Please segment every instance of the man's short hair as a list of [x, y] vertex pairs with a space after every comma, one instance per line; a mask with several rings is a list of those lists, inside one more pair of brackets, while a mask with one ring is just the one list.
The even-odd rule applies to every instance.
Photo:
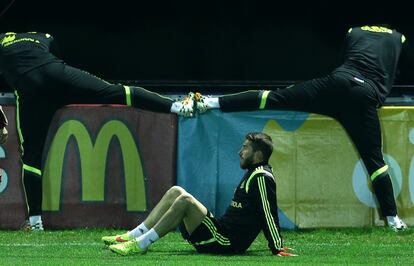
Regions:
[[263, 161], [268, 164], [268, 161], [273, 151], [273, 144], [272, 140], [270, 136], [264, 133], [260, 132], [251, 132], [246, 135], [245, 139], [249, 140], [252, 144], [252, 147], [254, 151], [261, 151], [263, 155]]

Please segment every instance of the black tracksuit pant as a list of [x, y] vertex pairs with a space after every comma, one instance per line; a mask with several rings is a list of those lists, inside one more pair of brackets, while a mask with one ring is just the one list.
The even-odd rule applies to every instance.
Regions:
[[19, 77], [15, 90], [17, 105], [17, 124], [19, 135], [23, 150], [23, 181], [30, 215], [41, 215], [42, 195], [42, 184], [41, 180], [42, 158], [43, 149], [49, 126], [55, 112], [60, 108], [68, 104], [117, 104], [128, 105], [148, 110], [169, 113], [173, 100], [138, 87], [129, 87], [118, 84], [111, 84], [89, 73], [62, 63], [50, 63], [30, 71]]
[[284, 89], [278, 89], [274, 91], [248, 91], [233, 95], [223, 96], [219, 98], [220, 107], [222, 111], [227, 112], [266, 109], [287, 110], [309, 112], [330, 116], [340, 122], [354, 143], [363, 161], [370, 176], [383, 216], [393, 216], [397, 214], [397, 210], [391, 180], [383, 159], [382, 148], [381, 130], [377, 110], [379, 104], [375, 90], [372, 86], [345, 72], [334, 72], [329, 75], [300, 83]]

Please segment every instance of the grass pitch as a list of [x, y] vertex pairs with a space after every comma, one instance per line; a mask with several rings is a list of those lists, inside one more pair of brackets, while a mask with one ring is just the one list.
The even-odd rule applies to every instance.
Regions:
[[314, 230], [284, 231], [285, 246], [294, 248], [299, 257], [273, 257], [267, 247], [267, 242], [261, 234], [244, 255], [228, 256], [201, 255], [196, 253], [192, 247], [182, 239], [179, 233], [173, 232], [151, 246], [147, 254], [124, 257], [113, 253], [99, 240], [103, 236], [121, 233], [125, 231], [114, 230], [92, 229], [38, 232], [0, 231], [0, 265], [206, 265], [222, 265], [309, 264], [316, 265], [347, 264], [414, 265], [414, 229], [396, 233], [384, 228], [366, 228], [358, 229]]

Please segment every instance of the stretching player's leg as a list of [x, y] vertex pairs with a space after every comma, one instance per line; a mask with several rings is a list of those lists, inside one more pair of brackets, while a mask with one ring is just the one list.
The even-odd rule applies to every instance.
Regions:
[[352, 108], [348, 108], [349, 110], [343, 112], [344, 115], [338, 119], [342, 124], [354, 143], [362, 159], [370, 177], [376, 197], [378, 201], [381, 213], [387, 220], [388, 225], [394, 229], [399, 230], [404, 229], [406, 226], [397, 215], [397, 208], [394, 196], [393, 187], [389, 173], [388, 168], [383, 159], [381, 132], [380, 123], [375, 105], [375, 96], [369, 91], [362, 87], [357, 87], [350, 90], [354, 90], [352, 101], [353, 103]]
[[28, 165], [24, 165], [23, 170], [23, 176], [22, 176], [25, 195], [26, 197], [26, 202], [28, 209], [29, 222], [25, 230], [36, 231], [43, 231], [43, 225], [41, 217], [42, 213], [42, 208], [41, 210], [42, 202], [42, 183], [40, 167], [39, 168], [31, 167]]
[[190, 234], [199, 226], [206, 216], [208, 211], [207, 211], [206, 207], [191, 195], [185, 192], [185, 193], [179, 195], [165, 212], [161, 217], [161, 215], [166, 206], [162, 206], [159, 208], [157, 213], [153, 213], [152, 221], [147, 221], [148, 224], [156, 221], [155, 225], [146, 233], [135, 239], [134, 240], [119, 244], [111, 245], [110, 249], [115, 252], [124, 255], [136, 253], [144, 253], [150, 245], [171, 231], [177, 228], [179, 224], [184, 223], [187, 232]]
[[16, 124], [21, 147], [23, 167], [22, 172], [23, 186], [28, 207], [29, 225], [27, 229], [34, 230], [43, 230], [43, 226], [41, 217], [42, 213], [42, 167], [41, 163], [44, 143], [46, 138], [50, 122], [57, 107], [52, 103], [42, 104], [42, 100], [36, 92], [36, 88], [26, 84], [22, 84], [25, 89], [16, 92]]
[[326, 113], [327, 106], [331, 102], [335, 101], [334, 93], [338, 94], [343, 85], [342, 79], [339, 82], [337, 77], [328, 76], [303, 82], [284, 88], [279, 88], [271, 91], [267, 90], [250, 90], [239, 93], [226, 95], [218, 97], [207, 97], [196, 94], [195, 100], [197, 104], [197, 108], [200, 113], [205, 112], [206, 110], [219, 108], [222, 112], [250, 111], [267, 109], [282, 110], [302, 111], [320, 113]]
[[45, 69], [46, 74], [52, 76], [54, 84], [57, 88], [63, 90], [59, 92], [62, 105], [69, 104], [118, 104], [125, 105], [157, 112], [169, 113], [171, 112], [180, 114], [186, 116], [191, 116], [193, 111], [193, 102], [192, 97], [188, 97], [181, 101], [175, 101], [167, 97], [140, 87], [132, 86], [126, 86], [119, 84], [112, 84], [87, 72], [70, 66], [58, 64], [49, 64]]
[[[42, 171], [41, 162], [44, 140], [47, 136], [37, 138], [38, 134], [34, 132], [37, 128], [33, 127], [33, 131], [24, 131], [23, 136], [27, 136], [23, 144], [24, 150], [22, 158], [23, 165], [22, 174], [23, 185], [28, 209], [29, 223], [29, 227], [25, 229], [36, 231], [43, 230], [43, 225], [41, 217], [42, 213]], [[33, 136], [29, 134], [33, 132]]]
[[178, 186], [174, 186], [166, 192], [162, 198], [150, 213], [147, 218], [136, 227], [130, 231], [120, 235], [102, 237], [102, 241], [107, 245], [119, 243], [131, 240], [140, 236], [148, 232], [161, 218], [168, 210], [171, 206], [177, 197], [187, 193], [185, 190]]
[[131, 105], [135, 107], [149, 110], [158, 112], [169, 113], [174, 113], [185, 116], [193, 116], [194, 109], [194, 102], [193, 97], [191, 93], [182, 100], [175, 101], [168, 97], [152, 92], [140, 87], [128, 86], [124, 86], [126, 91], [126, 95], [131, 94], [131, 99], [126, 100], [126, 105]]

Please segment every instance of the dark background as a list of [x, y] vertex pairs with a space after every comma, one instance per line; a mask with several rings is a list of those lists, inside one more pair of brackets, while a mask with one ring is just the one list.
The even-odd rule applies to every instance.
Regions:
[[[32, 31], [47, 32], [53, 35], [58, 42], [63, 59], [70, 64], [109, 80], [218, 80], [299, 81], [326, 74], [337, 65], [341, 42], [349, 27], [369, 23], [387, 22], [393, 24], [409, 38], [413, 35], [414, 27], [411, 9], [393, 2], [385, 5], [376, 3], [333, 1], [249, 1], [245, 0], [199, 1], [62, 1], [58, 0], [52, 1], [16, 0], [10, 8], [0, 19], [0, 31]], [[1, 0], [1, 7], [5, 7], [10, 0]]]

